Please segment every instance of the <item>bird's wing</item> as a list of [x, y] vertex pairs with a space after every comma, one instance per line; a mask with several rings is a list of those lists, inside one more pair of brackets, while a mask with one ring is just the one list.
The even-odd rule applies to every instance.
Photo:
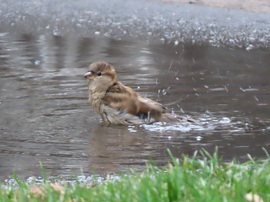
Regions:
[[162, 105], [154, 101], [147, 98], [143, 97], [137, 93], [131, 88], [123, 85], [122, 83], [118, 82], [109, 88], [106, 93], [103, 99], [103, 104], [124, 112], [137, 116], [143, 119], [149, 118], [149, 116], [157, 119], [164, 113], [165, 109]]
[[117, 124], [125, 124], [123, 125], [130, 124], [134, 124], [138, 125], [147, 123], [151, 123], [156, 121], [155, 119], [150, 117], [149, 119], [143, 119], [138, 116], [131, 114], [123, 110], [119, 110], [103, 104], [102, 106], [101, 104], [100, 110], [104, 121], [108, 123]]

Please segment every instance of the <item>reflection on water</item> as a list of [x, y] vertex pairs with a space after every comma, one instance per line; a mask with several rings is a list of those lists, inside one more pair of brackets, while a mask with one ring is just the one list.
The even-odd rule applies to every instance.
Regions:
[[[149, 159], [157, 164], [161, 165], [169, 161], [166, 148], [170, 148], [175, 156], [179, 156], [183, 153], [192, 154], [196, 149], [204, 148], [211, 152], [219, 145], [221, 155], [227, 160], [234, 158], [245, 160], [247, 152], [256, 158], [265, 156], [262, 147], [269, 151], [270, 145], [269, 119], [270, 83], [269, 78], [270, 54], [269, 50], [261, 50], [245, 51], [194, 45], [190, 44], [168, 45], [129, 41], [99, 40], [71, 37], [47, 37], [26, 34], [12, 37], [8, 34], [0, 34], [0, 162], [0, 178], [5, 178], [11, 175], [15, 169], [19, 176], [25, 177], [40, 174], [39, 162], [41, 162], [50, 175], [72, 176], [82, 174], [117, 172], [129, 169], [141, 169]], [[199, 121], [201, 125], [196, 127], [191, 125], [163, 126], [156, 124], [149, 126], [103, 126], [100, 122], [98, 114], [90, 108], [87, 99], [87, 85], [82, 75], [86, 72], [88, 63], [100, 60], [105, 60], [112, 63], [116, 66], [122, 82], [136, 89], [141, 93], [164, 104], [170, 110], [180, 114], [184, 113]]]

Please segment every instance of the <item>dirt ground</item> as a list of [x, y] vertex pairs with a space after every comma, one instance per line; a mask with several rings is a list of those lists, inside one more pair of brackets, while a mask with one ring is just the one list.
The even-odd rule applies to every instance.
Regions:
[[207, 6], [220, 7], [236, 9], [239, 9], [254, 12], [270, 12], [270, 0], [164, 0], [162, 1], [169, 2], [175, 2], [193, 4]]

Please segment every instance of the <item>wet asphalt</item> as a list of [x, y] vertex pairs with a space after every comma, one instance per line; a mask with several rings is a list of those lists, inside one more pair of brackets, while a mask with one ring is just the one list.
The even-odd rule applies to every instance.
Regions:
[[49, 0], [26, 0], [24, 1], [6, 0], [1, 2], [0, 7], [0, 30], [1, 34], [8, 33], [15, 34], [30, 33], [42, 35], [51, 35], [60, 36], [73, 35], [90, 38], [110, 38], [120, 40], [130, 40], [161, 41], [165, 43], [179, 43], [208, 44], [212, 46], [226, 46], [236, 48], [243, 48], [249, 50], [259, 48], [270, 48], [270, 13], [254, 13], [245, 11], [222, 8], [213, 8], [194, 5], [162, 2], [151, 0], [146, 1], [140, 0], [129, 0], [125, 1], [121, 0], [90, 0], [92, 1], [80, 0], [76, 1], [72, 0], [61, 1]]

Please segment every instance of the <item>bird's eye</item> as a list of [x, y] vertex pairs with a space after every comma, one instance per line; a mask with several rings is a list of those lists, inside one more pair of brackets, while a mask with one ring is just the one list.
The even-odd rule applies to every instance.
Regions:
[[102, 75], [100, 71], [99, 73], [98, 71], [97, 76], [101, 76]]

